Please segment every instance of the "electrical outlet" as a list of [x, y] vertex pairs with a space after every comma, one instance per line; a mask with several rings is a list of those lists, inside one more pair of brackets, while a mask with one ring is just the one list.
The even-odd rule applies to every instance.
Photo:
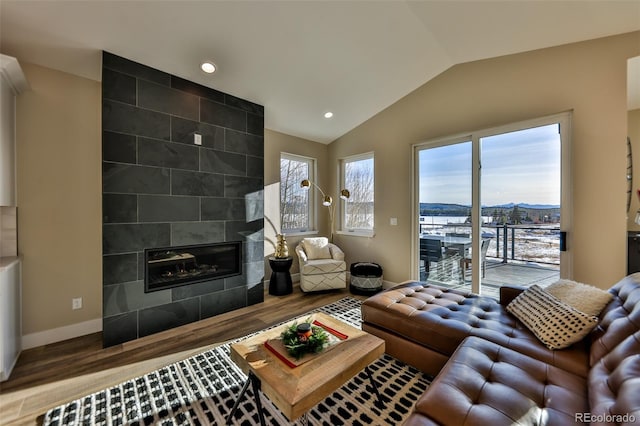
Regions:
[[390, 219], [390, 225], [392, 226], [396, 226], [398, 225], [398, 221], [397, 218], [393, 217], [391, 218]]
[[197, 145], [202, 145], [202, 136], [199, 134], [195, 133], [194, 136], [194, 144]]
[[79, 298], [73, 298], [72, 301], [72, 310], [77, 310], [82, 308], [82, 299], [81, 297]]

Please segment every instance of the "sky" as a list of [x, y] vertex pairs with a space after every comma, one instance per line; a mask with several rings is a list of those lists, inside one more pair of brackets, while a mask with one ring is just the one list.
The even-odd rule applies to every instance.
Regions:
[[[515, 203], [560, 205], [560, 137], [557, 124], [528, 129], [494, 136], [481, 139], [481, 205], [488, 206]], [[439, 203], [449, 203], [467, 205], [471, 205], [471, 141], [457, 144], [422, 150], [419, 155], [420, 191], [420, 202]]]

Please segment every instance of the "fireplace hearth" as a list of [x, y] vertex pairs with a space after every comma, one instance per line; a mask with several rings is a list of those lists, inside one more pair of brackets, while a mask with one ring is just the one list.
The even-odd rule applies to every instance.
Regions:
[[242, 243], [238, 241], [220, 243], [145, 249], [145, 292], [151, 292], [193, 283], [228, 277], [241, 274], [242, 270], [241, 248]]

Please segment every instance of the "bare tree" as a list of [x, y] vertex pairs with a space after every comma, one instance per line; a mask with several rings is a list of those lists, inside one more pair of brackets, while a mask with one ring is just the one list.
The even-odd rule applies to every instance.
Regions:
[[280, 183], [281, 227], [282, 231], [287, 230], [297, 230], [308, 229], [309, 226], [308, 191], [303, 190], [300, 186], [300, 182], [309, 177], [309, 166], [308, 162], [295, 160], [286, 158], [281, 158], [280, 177]]
[[374, 221], [374, 165], [373, 158], [348, 162], [345, 165], [345, 185], [351, 194], [345, 205], [345, 227], [349, 229], [373, 229]]

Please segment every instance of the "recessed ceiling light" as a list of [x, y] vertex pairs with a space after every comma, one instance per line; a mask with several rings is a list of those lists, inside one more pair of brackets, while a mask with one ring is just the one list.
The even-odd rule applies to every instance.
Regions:
[[333, 113], [329, 111], [330, 112], [326, 112], [324, 115], [325, 118], [329, 118], [333, 117]]
[[210, 74], [216, 71], [216, 67], [215, 64], [209, 61], [205, 61], [207, 62], [203, 62], [200, 67], [201, 67], [202, 71], [203, 71]]

